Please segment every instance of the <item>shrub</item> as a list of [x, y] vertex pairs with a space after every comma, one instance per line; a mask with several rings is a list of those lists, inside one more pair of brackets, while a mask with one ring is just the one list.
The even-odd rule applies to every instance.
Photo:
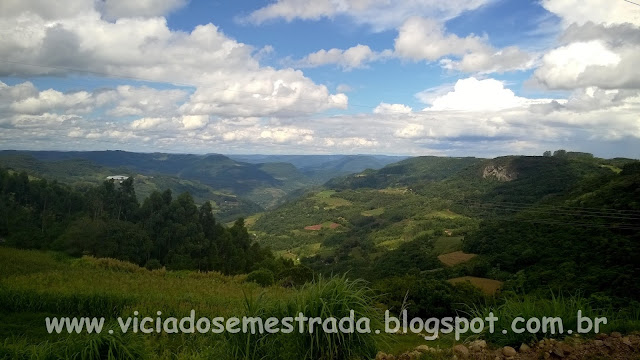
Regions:
[[98, 258], [91, 256], [83, 256], [81, 259], [76, 261], [77, 264], [82, 266], [83, 265], [96, 268], [100, 268], [112, 271], [118, 271], [134, 273], [141, 271], [144, 271], [144, 269], [137, 265], [130, 262], [125, 261], [112, 258]]
[[264, 287], [273, 285], [275, 281], [273, 272], [267, 269], [262, 268], [252, 272], [247, 275], [246, 281], [256, 283]]
[[294, 267], [286, 269], [282, 271], [278, 274], [279, 283], [281, 286], [288, 287], [300, 286], [304, 284], [313, 280], [313, 271], [309, 268], [303, 265], [299, 265]]
[[145, 268], [149, 270], [154, 270], [161, 269], [162, 267], [162, 265], [159, 260], [158, 260], [154, 258], [148, 260], [145, 265]]

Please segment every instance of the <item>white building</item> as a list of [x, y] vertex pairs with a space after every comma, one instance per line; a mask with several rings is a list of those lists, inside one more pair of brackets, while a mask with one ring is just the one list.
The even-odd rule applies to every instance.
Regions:
[[113, 176], [107, 176], [106, 180], [112, 180], [117, 181], [120, 183], [121, 183], [125, 180], [129, 178], [129, 176], [121, 175], [115, 175]]

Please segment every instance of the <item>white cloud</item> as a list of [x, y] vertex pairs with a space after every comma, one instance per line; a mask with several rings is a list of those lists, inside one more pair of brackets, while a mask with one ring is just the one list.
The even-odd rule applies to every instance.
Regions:
[[404, 127], [396, 130], [394, 133], [395, 136], [399, 138], [404, 138], [411, 139], [420, 137], [424, 136], [424, 131], [425, 129], [423, 125], [419, 124], [409, 124]]
[[535, 63], [535, 58], [530, 54], [519, 49], [518, 47], [512, 46], [497, 50], [488, 50], [469, 53], [464, 55], [461, 60], [457, 61], [450, 59], [443, 59], [441, 63], [445, 69], [456, 70], [469, 73], [477, 72], [478, 73], [500, 73], [517, 70], [526, 70], [534, 67]]
[[532, 78], [533, 83], [551, 89], [578, 90], [593, 87], [604, 89], [640, 89], [640, 74], [637, 70], [637, 65], [640, 61], [640, 6], [624, 1], [592, 0], [587, 1], [567, 0], [545, 0], [541, 3], [546, 9], [560, 17], [566, 29], [559, 39], [559, 44], [544, 55]]
[[[344, 108], [349, 100], [343, 93], [331, 94], [326, 86], [316, 84], [300, 71], [261, 66], [252, 47], [229, 38], [212, 24], [198, 26], [189, 33], [169, 30], [165, 18], [121, 18], [114, 22], [104, 21], [96, 10], [87, 10], [72, 17], [48, 20], [33, 12], [23, 12], [13, 18], [0, 15], [0, 53], [5, 54], [7, 62], [0, 63], [0, 76], [16, 75], [21, 76], [67, 74], [69, 68], [123, 77], [130, 77], [170, 83], [191, 85], [197, 88], [191, 103], [183, 107], [188, 114], [263, 116], [276, 114], [309, 113], [332, 108]], [[141, 111], [124, 107], [121, 113]], [[31, 66], [18, 64], [36, 64], [45, 66]]]
[[203, 115], [187, 115], [182, 117], [181, 121], [184, 128], [188, 130], [199, 129], [205, 127], [209, 122], [209, 116]]
[[345, 50], [334, 48], [327, 50], [323, 49], [305, 56], [302, 60], [296, 61], [296, 65], [302, 67], [314, 67], [332, 64], [347, 70], [364, 67], [369, 63], [388, 58], [393, 55], [391, 50], [385, 50], [381, 52], [372, 51], [369, 46], [359, 44]]
[[[599, 41], [591, 41], [589, 42], [577, 42], [552, 50], [543, 57], [543, 64], [535, 73], [535, 77], [546, 85], [551, 88], [572, 88], [584, 84], [591, 75], [592, 71], [596, 71], [599, 68], [615, 67], [621, 62], [621, 57], [617, 54], [609, 50]], [[582, 76], [584, 80], [580, 79]]]
[[111, 117], [119, 117], [135, 115], [144, 115], [148, 117], [159, 116], [165, 116], [178, 113], [178, 105], [186, 100], [188, 92], [178, 89], [159, 90], [145, 86], [135, 87], [128, 85], [123, 85], [113, 89], [100, 89], [93, 92], [80, 91], [65, 93], [52, 89], [41, 91], [34, 87], [32, 83], [28, 82], [10, 86], [0, 82], [0, 113], [10, 113], [36, 115], [47, 113], [85, 114], [100, 108], [106, 108], [106, 114]]
[[120, 117], [133, 115], [156, 116], [165, 116], [168, 114], [176, 113], [178, 109], [178, 104], [183, 102], [188, 96], [187, 91], [178, 89], [164, 90], [159, 90], [147, 87], [135, 87], [127, 85], [119, 86], [114, 90], [98, 94], [97, 96], [102, 96], [105, 102], [109, 99], [117, 103], [115, 107], [109, 110], [108, 115]]
[[11, 104], [11, 109], [18, 113], [31, 114], [41, 114], [46, 112], [60, 109], [69, 111], [70, 110], [77, 112], [88, 112], [92, 110], [93, 102], [89, 93], [85, 91], [82, 91], [68, 94], [64, 94], [55, 90], [50, 89], [39, 93], [36, 97], [30, 97]]
[[116, 19], [126, 17], [151, 17], [162, 16], [186, 5], [187, 0], [138, 0], [134, 1], [128, 0], [98, 0], [98, 8], [107, 19]]
[[346, 16], [356, 23], [370, 25], [376, 32], [397, 27], [411, 16], [418, 16], [434, 18], [443, 21], [453, 18], [466, 11], [477, 9], [491, 0], [450, 0], [445, 2], [438, 0], [416, 0], [394, 1], [360, 0], [277, 0], [277, 1], [253, 12], [243, 20], [258, 24], [273, 19], [283, 19], [290, 22], [295, 19], [316, 20], [323, 18], [333, 18], [337, 16]]
[[397, 37], [395, 41], [395, 56], [416, 61], [435, 61], [446, 56], [455, 56], [462, 59], [456, 60], [448, 58], [441, 60], [442, 66], [447, 69], [465, 72], [477, 72], [481, 73], [502, 72], [517, 70], [524, 70], [532, 67], [534, 63], [534, 57], [514, 46], [507, 47], [503, 49], [495, 49], [489, 44], [486, 36], [482, 37], [472, 34], [462, 38], [454, 34], [446, 33], [443, 24], [433, 19], [411, 17], [399, 28]]
[[411, 17], [399, 28], [399, 32], [395, 42], [395, 53], [402, 57], [418, 61], [423, 60], [435, 61], [446, 55], [463, 55], [469, 52], [484, 51], [485, 47], [485, 39], [472, 34], [465, 38], [461, 38], [454, 34], [445, 34], [444, 28], [442, 24], [434, 19], [430, 19], [417, 17]]
[[409, 113], [412, 111], [412, 108], [403, 104], [390, 104], [382, 102], [373, 110], [373, 114], [388, 114]]
[[605, 89], [640, 89], [640, 74], [637, 70], [637, 65], [640, 61], [640, 28], [629, 24], [605, 26], [590, 23], [582, 26], [573, 25], [566, 30], [561, 39], [564, 44], [547, 52], [542, 59], [542, 63], [533, 76], [533, 81], [550, 89], [574, 89], [595, 86]]
[[624, 1], [600, 0], [543, 0], [542, 5], [549, 11], [561, 17], [566, 25], [575, 24], [584, 24], [588, 22], [592, 22], [598, 24], [619, 24], [628, 23], [640, 25], [640, 6]]
[[138, 0], [134, 1], [124, 0], [65, 0], [63, 4], [59, 1], [43, 0], [3, 0], [0, 4], [0, 13], [2, 17], [16, 17], [28, 12], [37, 15], [43, 19], [52, 20], [71, 18], [81, 14], [96, 10], [107, 19], [111, 20], [128, 17], [152, 17], [163, 16], [187, 4], [187, 0]]
[[[505, 88], [503, 82], [493, 79], [485, 79], [481, 80], [471, 77], [472, 78], [462, 79], [457, 81], [452, 91], [437, 97], [429, 99], [431, 106], [425, 109], [429, 111], [498, 111], [511, 108], [524, 107], [536, 103], [547, 103], [552, 100], [546, 99], [529, 99], [517, 96], [509, 89]], [[429, 97], [425, 92], [420, 95], [427, 100]]]
[[170, 120], [165, 118], [158, 117], [154, 118], [150, 117], [145, 117], [136, 120], [131, 123], [130, 127], [135, 130], [142, 130], [153, 129], [163, 124], [167, 124]]

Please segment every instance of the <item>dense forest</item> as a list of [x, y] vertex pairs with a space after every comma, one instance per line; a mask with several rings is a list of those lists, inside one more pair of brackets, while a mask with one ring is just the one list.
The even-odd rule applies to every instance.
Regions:
[[292, 266], [292, 262], [280, 261], [278, 265], [271, 252], [253, 241], [241, 217], [230, 227], [226, 227], [214, 218], [210, 204], [206, 203], [198, 207], [188, 192], [175, 197], [170, 190], [152, 192], [140, 205], [137, 199], [132, 178], [120, 182], [109, 180], [100, 185], [80, 191], [54, 181], [30, 177], [27, 173], [0, 169], [0, 234], [3, 243], [20, 248], [46, 249], [63, 251], [74, 256], [88, 255], [121, 259], [152, 269], [164, 266], [173, 270], [188, 269], [207, 271], [214, 270], [229, 274], [246, 273], [265, 266], [275, 270], [288, 266]]

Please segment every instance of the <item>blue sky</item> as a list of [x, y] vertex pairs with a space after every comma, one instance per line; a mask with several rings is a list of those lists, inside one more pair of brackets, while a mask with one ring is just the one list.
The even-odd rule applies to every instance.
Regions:
[[65, 0], [61, 2], [6, 0], [0, 6], [0, 137], [1, 148], [74, 150], [103, 149], [207, 153], [369, 153], [410, 155], [491, 156], [510, 154], [540, 154], [543, 150], [563, 148], [610, 156], [640, 157], [640, 74], [632, 70], [640, 59], [640, 7], [621, 0], [523, 0], [409, 0], [397, 3], [384, 0], [277, 0], [268, 1], [156, 0], [133, 2], [122, 0]]

